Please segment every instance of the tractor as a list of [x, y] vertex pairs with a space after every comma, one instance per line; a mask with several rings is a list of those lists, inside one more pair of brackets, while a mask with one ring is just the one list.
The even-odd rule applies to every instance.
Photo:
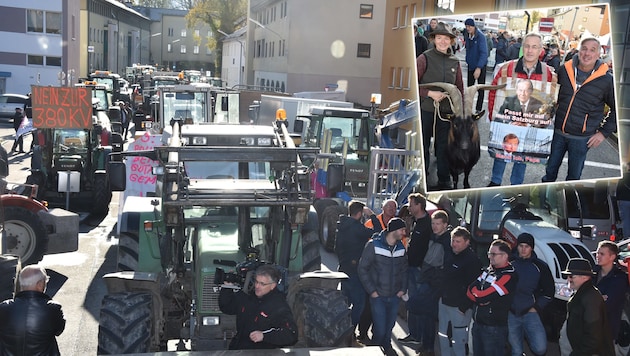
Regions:
[[[253, 271], [261, 264], [271, 264], [281, 271], [283, 278], [278, 288], [285, 293], [299, 328], [298, 347], [349, 347], [354, 333], [347, 301], [337, 286], [347, 275], [337, 272], [321, 271], [317, 215], [311, 208], [312, 197], [309, 185], [308, 169], [302, 162], [317, 155], [318, 149], [296, 148], [279, 127], [230, 124], [214, 125], [183, 125], [180, 131], [180, 121], [174, 120], [169, 146], [159, 146], [150, 151], [123, 152], [125, 159], [141, 156], [160, 163], [153, 170], [157, 180], [155, 197], [127, 197], [118, 223], [120, 227], [116, 272], [103, 276], [109, 293], [103, 299], [100, 315], [98, 346], [98, 354], [119, 354], [164, 351], [168, 340], [179, 340], [178, 349], [207, 350], [226, 350], [231, 338], [236, 332], [236, 316], [222, 314], [217, 303], [223, 279], [237, 282], [245, 293], [251, 293]], [[120, 175], [110, 177], [115, 185], [125, 180], [122, 169]]]

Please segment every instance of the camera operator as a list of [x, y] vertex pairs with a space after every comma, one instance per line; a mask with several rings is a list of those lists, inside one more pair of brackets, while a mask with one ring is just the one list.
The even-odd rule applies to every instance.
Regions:
[[[240, 290], [235, 293], [233, 289], [223, 287], [220, 292], [219, 303], [220, 308], [223, 313], [237, 316], [237, 333], [231, 341], [229, 346], [230, 350], [243, 349], [268, 349], [289, 346], [297, 343], [297, 326], [283, 294], [276, 289], [280, 278], [280, 272], [271, 265], [261, 265], [256, 270], [254, 295], [248, 294]], [[229, 286], [234, 284], [225, 281], [223, 286]]]

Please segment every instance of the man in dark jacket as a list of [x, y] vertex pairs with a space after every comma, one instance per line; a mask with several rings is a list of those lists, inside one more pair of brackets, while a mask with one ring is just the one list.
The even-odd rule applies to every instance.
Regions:
[[[608, 70], [608, 66], [599, 59], [600, 51], [600, 44], [598, 39], [590, 37], [582, 40], [577, 56], [560, 67], [558, 74], [559, 91], [557, 108], [555, 116], [555, 128], [545, 175], [542, 179], [543, 183], [556, 181], [559, 169], [565, 155], [568, 151], [568, 168], [566, 180], [576, 180], [580, 179], [588, 150], [598, 146], [617, 129], [613, 78]], [[609, 109], [608, 113], [604, 112], [606, 104]]]
[[619, 254], [619, 248], [614, 242], [607, 240], [599, 241], [596, 257], [597, 264], [594, 269], [596, 276], [595, 285], [602, 295], [605, 302], [607, 313], [607, 317], [613, 339], [615, 342], [619, 334], [622, 314], [626, 298], [625, 297], [628, 290], [628, 275], [620, 268], [616, 262]]
[[496, 49], [495, 62], [496, 62], [495, 67], [500, 65], [507, 60], [507, 52], [509, 43], [507, 38], [506, 37], [507, 33], [508, 32], [504, 31], [500, 33], [499, 32]]
[[570, 288], [575, 291], [567, 303], [566, 334], [572, 348], [571, 355], [615, 355], [614, 348], [606, 316], [606, 308], [603, 297], [593, 284], [593, 271], [589, 261], [581, 258], [571, 258], [568, 263], [566, 269], [561, 273], [568, 278]]
[[488, 253], [490, 265], [468, 288], [467, 297], [474, 302], [473, 317], [474, 321], [472, 329], [474, 355], [495, 356], [504, 356], [504, 348], [498, 345], [504, 345], [508, 335], [508, 313], [512, 304], [518, 278], [513, 267], [509, 261], [511, 250], [509, 245], [503, 240], [494, 240], [490, 246]]
[[[466, 345], [468, 341], [468, 328], [472, 315], [472, 303], [466, 296], [467, 287], [472, 283], [479, 274], [482, 267], [481, 262], [474, 252], [470, 247], [471, 234], [465, 227], [456, 227], [451, 233], [451, 247], [453, 254], [451, 262], [444, 264], [442, 293], [439, 305], [439, 322], [438, 333], [441, 355], [451, 355], [462, 356], [466, 355]], [[450, 323], [452, 333], [449, 341], [448, 329]]]
[[[237, 333], [230, 342], [229, 349], [233, 350], [242, 349], [269, 349], [289, 346], [297, 343], [297, 326], [283, 294], [277, 288], [281, 273], [271, 265], [262, 265], [256, 269], [255, 294], [247, 294], [240, 290], [235, 293], [233, 288], [222, 287], [219, 297], [219, 307], [224, 314], [236, 315]], [[226, 282], [226, 287], [232, 284]]]
[[346, 273], [349, 278], [341, 282], [342, 291], [352, 306], [352, 323], [356, 327], [359, 321], [364, 308], [367, 295], [360, 281], [357, 268], [364, 246], [373, 234], [373, 230], [365, 226], [360, 222], [364, 211], [365, 205], [358, 201], [351, 201], [348, 206], [348, 216], [340, 216], [337, 226], [337, 235], [335, 251], [337, 254], [339, 262], [338, 271]]
[[517, 257], [511, 262], [518, 276], [518, 280], [513, 302], [508, 317], [509, 339], [513, 356], [521, 356], [523, 352], [523, 341], [526, 337], [533, 355], [545, 355], [547, 348], [546, 332], [541, 319], [541, 314], [544, 309], [552, 300], [555, 292], [555, 285], [549, 266], [537, 257], [534, 251], [534, 236], [528, 233], [521, 233], [517, 239]]
[[[476, 82], [479, 84], [485, 84], [486, 76], [486, 68], [489, 50], [487, 46], [487, 40], [483, 33], [477, 29], [473, 18], [469, 18], [465, 20], [466, 32], [465, 36], [466, 62], [468, 66], [468, 73], [467, 86], [472, 86]], [[476, 109], [478, 112], [482, 110], [484, 98], [484, 91], [479, 91]]]
[[26, 153], [23, 149], [23, 135], [18, 136], [17, 133], [23, 120], [25, 116], [22, 107], [15, 107], [15, 113], [13, 117], [13, 126], [16, 133], [16, 138], [12, 147], [10, 153], [14, 153], [19, 146], [19, 153]]
[[387, 229], [378, 234], [365, 245], [358, 267], [359, 276], [365, 290], [369, 294], [373, 321], [373, 342], [382, 347], [386, 355], [395, 355], [391, 342], [391, 334], [397, 318], [400, 298], [407, 292], [407, 271], [408, 265], [406, 252], [401, 240], [404, 235], [406, 227], [405, 222], [399, 218], [394, 218], [389, 221]]
[[6, 300], [0, 304], [0, 355], [60, 355], [60, 353], [56, 339], [64, 330], [66, 323], [61, 305], [55, 302], [45, 293], [48, 277], [44, 268], [36, 265], [31, 265], [23, 268], [19, 275], [18, 283], [20, 292], [16, 294], [14, 299]]
[[428, 247], [432, 232], [431, 223], [431, 216], [426, 210], [426, 199], [421, 193], [413, 193], [408, 196], [409, 206], [409, 211], [412, 216], [414, 221], [411, 230], [410, 239], [407, 252], [408, 256], [408, 289], [407, 314], [409, 333], [406, 337], [400, 338], [399, 341], [404, 342], [418, 344], [421, 338], [422, 320], [420, 316], [421, 308], [417, 300], [419, 289], [421, 282], [421, 269]]

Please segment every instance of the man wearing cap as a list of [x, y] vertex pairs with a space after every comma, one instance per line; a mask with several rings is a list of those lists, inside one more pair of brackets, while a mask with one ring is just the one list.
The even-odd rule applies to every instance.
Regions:
[[582, 258], [571, 258], [568, 263], [566, 269], [561, 273], [568, 278], [569, 287], [575, 291], [567, 303], [566, 333], [572, 349], [571, 355], [611, 355], [615, 354], [606, 315], [606, 309], [603, 297], [593, 283], [594, 272], [589, 261]]
[[504, 356], [504, 348], [498, 345], [504, 345], [508, 335], [508, 313], [512, 304], [518, 278], [514, 268], [508, 260], [512, 250], [506, 241], [496, 239], [492, 242], [487, 254], [490, 264], [472, 284], [467, 288], [467, 297], [474, 302], [473, 315], [474, 322], [472, 327], [473, 347], [473, 355], [496, 356]]
[[517, 239], [517, 257], [511, 261], [518, 276], [514, 298], [508, 317], [509, 335], [508, 339], [512, 349], [512, 356], [521, 356], [523, 352], [523, 339], [528, 339], [530, 349], [534, 355], [545, 355], [547, 348], [547, 341], [545, 329], [540, 316], [543, 310], [552, 301], [555, 291], [555, 285], [549, 266], [537, 257], [534, 251], [534, 236], [528, 233], [521, 233]]
[[387, 229], [382, 231], [366, 244], [359, 262], [358, 270], [359, 276], [364, 288], [369, 295], [373, 319], [372, 338], [373, 343], [381, 346], [386, 355], [397, 355], [391, 344], [392, 330], [396, 322], [400, 299], [407, 292], [407, 269], [408, 265], [406, 252], [401, 240], [405, 233], [406, 226], [404, 220], [398, 218], [394, 218], [389, 221]]
[[[474, 19], [469, 18], [465, 20], [465, 25], [467, 34], [465, 36], [466, 60], [468, 67], [468, 72], [467, 85], [472, 86], [476, 82], [479, 84], [485, 84], [486, 72], [486, 68], [489, 50], [487, 46], [486, 38], [476, 27]], [[484, 96], [484, 91], [479, 91], [476, 107], [477, 112], [482, 111]]]

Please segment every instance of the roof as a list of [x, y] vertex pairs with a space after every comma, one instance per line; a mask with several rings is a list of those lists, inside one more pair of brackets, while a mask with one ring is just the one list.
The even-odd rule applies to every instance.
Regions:
[[150, 19], [139, 12], [130, 7], [126, 6], [124, 3], [114, 0], [103, 0], [107, 3], [111, 5], [131, 13], [135, 15], [143, 18], [148, 20]]

